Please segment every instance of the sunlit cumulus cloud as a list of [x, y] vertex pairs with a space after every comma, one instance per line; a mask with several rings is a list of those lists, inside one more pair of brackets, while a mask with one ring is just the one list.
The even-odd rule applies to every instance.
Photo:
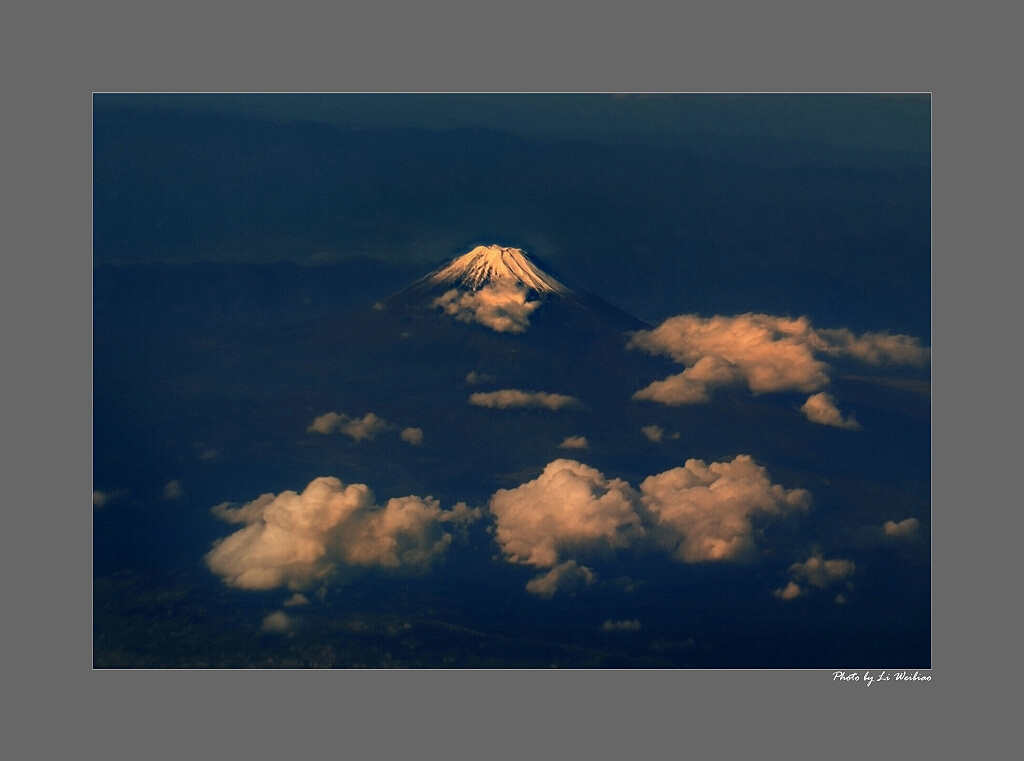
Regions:
[[882, 528], [882, 532], [885, 537], [899, 539], [908, 539], [917, 538], [920, 525], [918, 519], [911, 517], [899, 522], [887, 521]]
[[559, 448], [568, 449], [589, 449], [589, 444], [585, 436], [569, 436], [563, 440], [561, 444], [558, 445]]
[[[853, 561], [837, 558], [825, 560], [821, 552], [815, 552], [803, 563], [794, 563], [789, 569], [792, 579], [785, 588], [775, 590], [774, 595], [784, 600], [790, 600], [805, 594], [806, 590], [800, 586], [798, 582], [802, 581], [812, 586], [823, 589], [844, 581], [855, 571], [856, 566]], [[835, 601], [840, 604], [846, 601], [841, 595]]]
[[470, 396], [469, 403], [478, 406], [492, 408], [531, 407], [540, 407], [558, 411], [564, 408], [578, 406], [578, 401], [575, 397], [554, 393], [525, 391], [514, 389], [504, 389], [499, 391], [474, 393]]
[[260, 629], [261, 632], [274, 633], [286, 633], [294, 626], [294, 620], [282, 611], [278, 611], [265, 617], [262, 622]]
[[282, 604], [286, 607], [295, 607], [308, 605], [310, 601], [305, 595], [299, 592], [296, 592], [287, 600]]
[[317, 417], [307, 429], [307, 433], [320, 433], [326, 435], [338, 431], [358, 441], [365, 439], [371, 440], [379, 433], [387, 429], [388, 425], [386, 421], [371, 412], [360, 418], [354, 418], [335, 412], [329, 412]]
[[400, 438], [404, 441], [414, 446], [418, 446], [422, 444], [423, 440], [423, 433], [422, 429], [413, 427], [407, 427], [401, 431]]
[[463, 502], [444, 512], [436, 499], [411, 496], [392, 499], [383, 506], [375, 504], [372, 492], [365, 484], [344, 484], [332, 476], [314, 479], [301, 494], [293, 491], [265, 495], [237, 508], [224, 503], [211, 509], [212, 514], [230, 523], [242, 524], [244, 528], [216, 542], [205, 558], [208, 568], [232, 586], [255, 591], [284, 587], [296, 592], [331, 579], [339, 566], [427, 569], [452, 543], [452, 535], [445, 527], [463, 527], [479, 516], [479, 510], [470, 510]]
[[773, 592], [774, 596], [784, 600], [790, 600], [795, 599], [805, 593], [803, 589], [794, 581], [790, 580], [786, 586], [786, 587], [777, 589]]
[[814, 554], [802, 563], [794, 563], [789, 570], [796, 580], [804, 580], [815, 587], [824, 588], [845, 579], [855, 571], [855, 565], [852, 561], [843, 559], [833, 559], [825, 560], [820, 552]]
[[549, 463], [539, 477], [514, 489], [497, 491], [490, 499], [490, 510], [495, 519], [495, 539], [508, 561], [551, 570], [530, 582], [526, 589], [534, 593], [548, 595], [567, 582], [593, 581], [593, 573], [588, 567], [577, 565], [573, 556], [593, 556], [628, 547], [646, 533], [636, 509], [637, 493], [622, 479], [607, 479], [597, 470], [572, 460], [559, 459]]
[[909, 517], [902, 520], [889, 520], [881, 525], [864, 525], [850, 533], [855, 546], [861, 549], [873, 549], [905, 543], [915, 543], [922, 540], [922, 524], [917, 518]]
[[820, 392], [809, 397], [800, 410], [811, 422], [853, 430], [861, 429], [860, 424], [851, 416], [844, 419], [836, 406], [834, 397], [825, 392]]
[[771, 483], [766, 470], [746, 455], [741, 455], [728, 462], [714, 462], [709, 465], [700, 460], [690, 459], [685, 465], [648, 478], [641, 485], [644, 504], [654, 517], [657, 540], [677, 561], [689, 563], [707, 561], [742, 561], [755, 559], [755, 545], [751, 520], [757, 514], [784, 516], [809, 509], [810, 493], [802, 489], [785, 489], [780, 485]]
[[564, 581], [593, 581], [593, 571], [580, 562], [608, 556], [616, 550], [645, 548], [669, 553], [677, 562], [744, 561], [756, 558], [752, 518], [759, 513], [783, 516], [808, 508], [811, 496], [801, 488], [788, 490], [771, 482], [765, 469], [755, 464], [749, 456], [741, 455], [729, 462], [706, 463], [691, 459], [684, 466], [647, 478], [637, 491], [622, 479], [610, 479], [597, 470], [576, 461], [563, 459], [552, 461], [536, 479], [515, 488], [496, 491], [488, 505], [495, 521], [494, 536], [507, 561], [551, 570], [528, 583], [528, 591], [549, 596], [561, 588]]
[[858, 336], [846, 329], [815, 329], [806, 316], [794, 319], [750, 313], [733, 317], [717, 316], [705, 319], [697, 315], [685, 315], [669, 318], [655, 329], [635, 332], [627, 346], [657, 355], [666, 355], [687, 367], [682, 373], [654, 382], [634, 394], [634, 398], [672, 405], [706, 403], [714, 389], [729, 385], [746, 385], [753, 394], [786, 391], [817, 392], [829, 383], [829, 366], [819, 356], [850, 357], [868, 364], [901, 364], [924, 365], [929, 361], [929, 349], [920, 346], [918, 339], [908, 336], [883, 333], [866, 333]]
[[642, 428], [641, 430], [645, 437], [651, 441], [659, 444], [662, 440], [664, 435], [664, 431], [660, 426], [654, 425], [650, 425]]
[[522, 333], [529, 327], [529, 316], [540, 305], [541, 301], [529, 301], [527, 290], [517, 285], [498, 283], [493, 283], [474, 291], [465, 292], [453, 289], [434, 300], [433, 306], [439, 307], [447, 314], [462, 322], [468, 323], [477, 322], [497, 332]]

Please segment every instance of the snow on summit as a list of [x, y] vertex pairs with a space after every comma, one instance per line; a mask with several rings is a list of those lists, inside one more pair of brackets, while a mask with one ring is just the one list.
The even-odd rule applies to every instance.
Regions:
[[482, 324], [496, 332], [511, 333], [523, 333], [530, 325], [529, 317], [541, 304], [541, 300], [530, 300], [530, 295], [568, 294], [570, 290], [554, 278], [540, 270], [521, 249], [492, 245], [477, 247], [426, 277], [422, 282], [426, 287], [444, 289], [444, 293], [432, 301], [432, 306], [441, 308], [445, 313], [462, 322]]
[[388, 299], [380, 308], [407, 306], [441, 311], [458, 322], [482, 325], [498, 333], [524, 334], [529, 328], [532, 316], [546, 304], [551, 305], [555, 323], [560, 322], [578, 331], [581, 325], [589, 325], [597, 332], [644, 329], [651, 327], [589, 294], [577, 293], [543, 270], [521, 249], [496, 245], [478, 246], [439, 267]]
[[458, 257], [429, 277], [431, 284], [453, 285], [475, 291], [489, 285], [500, 287], [505, 286], [521, 286], [539, 293], [568, 293], [569, 289], [557, 280], [538, 268], [521, 249], [492, 245], [476, 247], [465, 255]]

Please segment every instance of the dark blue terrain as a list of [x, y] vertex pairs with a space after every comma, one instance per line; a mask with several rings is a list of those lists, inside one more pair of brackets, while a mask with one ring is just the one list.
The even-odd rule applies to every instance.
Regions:
[[[817, 327], [910, 334], [930, 345], [930, 170], [927, 163], [838, 156], [770, 167], [705, 153], [522, 137], [492, 131], [342, 130], [315, 124], [275, 124], [233, 117], [97, 107], [94, 139], [94, 487], [108, 498], [94, 509], [94, 664], [99, 667], [271, 667], [928, 668], [931, 664], [931, 410], [929, 368], [871, 370], [837, 358], [829, 390], [864, 428], [858, 432], [812, 424], [798, 412], [806, 393], [752, 394], [743, 387], [719, 391], [708, 404], [673, 407], [630, 398], [633, 392], [682, 368], [667, 359], [625, 349], [627, 331], [683, 313], [807, 315]], [[370, 569], [348, 572], [294, 614], [298, 623], [285, 634], [259, 630], [292, 591], [248, 591], [227, 587], [202, 561], [214, 542], [237, 529], [210, 515], [211, 506], [302, 488], [319, 475], [371, 486], [379, 503], [411, 493], [484, 508], [493, 492], [532, 480], [554, 458], [573, 458], [633, 485], [691, 459], [724, 460], [748, 453], [784, 487], [808, 489], [814, 501], [807, 514], [755, 523], [761, 556], [755, 563], [678, 563], [655, 553], [627, 551], [593, 560], [596, 583], [546, 600], [524, 589], [537, 569], [502, 561], [485, 513], [427, 574]], [[545, 303], [524, 334], [500, 334], [421, 307], [374, 309], [434, 267], [482, 242], [525, 247], [578, 292], [595, 295], [582, 312]], [[848, 586], [786, 602], [772, 595], [813, 548], [857, 563]], [[466, 404], [470, 392], [509, 387], [569, 393], [583, 403], [571, 410], [485, 409]], [[368, 441], [307, 432], [313, 418], [333, 410], [384, 417], [396, 430]], [[877, 531], [886, 521], [914, 517], [922, 529], [912, 542], [883, 541]], [[423, 445], [411, 447], [394, 432], [409, 425], [423, 429]], [[679, 436], [655, 444], [639, 433], [651, 423]], [[586, 435], [588, 450], [557, 448], [571, 435]], [[496, 380], [478, 388], [465, 383], [470, 371]], [[640, 629], [604, 630], [605, 622], [640, 622]]]

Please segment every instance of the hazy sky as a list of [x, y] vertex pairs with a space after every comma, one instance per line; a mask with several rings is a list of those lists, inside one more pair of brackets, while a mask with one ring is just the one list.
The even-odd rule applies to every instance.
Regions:
[[111, 94], [95, 96], [96, 107], [126, 105], [238, 114], [281, 121], [310, 121], [355, 128], [408, 127], [439, 129], [474, 127], [502, 130], [525, 136], [562, 136], [609, 142], [633, 142], [660, 147], [692, 146], [697, 133], [727, 136], [756, 136], [804, 141], [859, 150], [894, 150], [922, 152], [930, 151], [931, 98], [929, 94], [348, 94]]

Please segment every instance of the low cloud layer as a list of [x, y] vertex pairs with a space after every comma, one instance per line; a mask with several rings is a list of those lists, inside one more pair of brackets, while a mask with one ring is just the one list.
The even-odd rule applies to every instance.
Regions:
[[525, 391], [514, 389], [504, 389], [499, 391], [474, 393], [470, 396], [469, 403], [478, 406], [492, 408], [539, 407], [554, 410], [578, 406], [579, 402], [575, 397], [554, 393]]
[[[868, 364], [906, 364], [924, 366], [929, 360], [929, 349], [920, 346], [918, 339], [908, 336], [883, 333], [866, 333], [858, 336], [846, 329], [815, 329], [806, 317], [794, 319], [751, 313], [732, 317], [717, 316], [706, 319], [692, 314], [669, 318], [655, 329], [635, 332], [627, 347], [666, 356], [687, 367], [683, 372], [652, 383], [634, 394], [634, 398], [672, 405], [706, 403], [716, 388], [732, 385], [744, 385], [754, 394], [787, 391], [817, 392], [829, 383], [829, 366], [820, 357], [849, 357]], [[832, 401], [831, 406], [819, 397], [805, 412], [814, 422], [841, 421], [841, 427], [853, 427], [849, 421], [844, 421]]]
[[372, 440], [379, 433], [387, 429], [388, 425], [385, 420], [370, 412], [360, 418], [352, 418], [347, 415], [335, 412], [329, 412], [317, 417], [307, 429], [307, 433], [319, 433], [327, 435], [338, 431], [358, 441], [365, 439]]
[[836, 406], [834, 397], [824, 392], [810, 396], [800, 410], [811, 422], [852, 430], [858, 430], [862, 427], [852, 416], [844, 418]]
[[752, 519], [756, 514], [785, 515], [807, 509], [811, 496], [801, 488], [788, 490], [771, 482], [765, 469], [755, 464], [749, 456], [742, 455], [729, 462], [706, 463], [690, 459], [685, 466], [646, 478], [638, 491], [621, 479], [610, 479], [597, 470], [573, 460], [561, 459], [550, 462], [538, 478], [513, 489], [498, 490], [488, 504], [495, 521], [495, 539], [507, 561], [549, 570], [526, 585], [529, 591], [549, 596], [569, 582], [576, 584], [593, 582], [593, 571], [582, 563], [628, 549], [643, 549], [667, 552], [678, 562], [745, 561], [756, 558]]
[[527, 291], [519, 286], [502, 283], [493, 283], [476, 291], [464, 292], [454, 289], [448, 291], [433, 301], [433, 306], [438, 307], [458, 321], [468, 323], [479, 323], [497, 332], [524, 333], [529, 326], [529, 317], [536, 308], [540, 306], [541, 301], [529, 301]]
[[445, 552], [452, 541], [452, 534], [445, 530], [448, 526], [462, 527], [480, 514], [461, 503], [448, 511], [441, 510], [438, 500], [413, 496], [390, 499], [383, 507], [375, 504], [372, 492], [365, 484], [344, 484], [332, 476], [314, 479], [301, 494], [289, 490], [276, 495], [268, 493], [243, 506], [218, 505], [210, 511], [220, 519], [245, 526], [234, 534], [217, 541], [205, 558], [209, 569], [232, 586], [256, 591], [284, 587], [296, 592], [331, 579], [339, 566], [425, 569]]

